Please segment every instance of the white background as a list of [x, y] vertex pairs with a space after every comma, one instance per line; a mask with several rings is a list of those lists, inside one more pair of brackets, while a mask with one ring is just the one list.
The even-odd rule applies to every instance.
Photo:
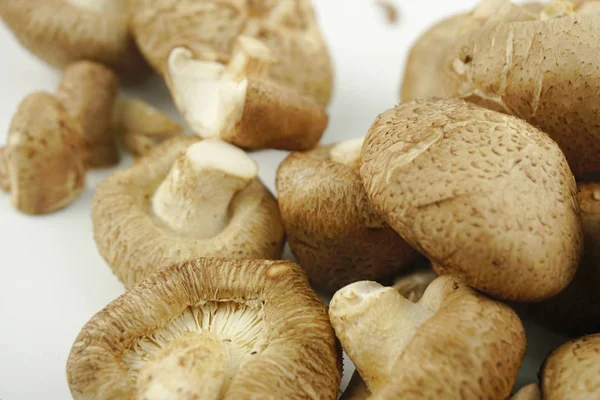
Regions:
[[[92, 315], [123, 292], [123, 288], [98, 253], [92, 235], [90, 208], [95, 186], [117, 168], [89, 172], [86, 191], [69, 208], [51, 215], [38, 217], [25, 216], [12, 208], [8, 194], [0, 194], [0, 399], [70, 399], [65, 374], [65, 364], [71, 345], [79, 330]], [[437, 20], [458, 11], [470, 9], [477, 1], [395, 0], [401, 14], [398, 25], [388, 25], [375, 0], [314, 0], [318, 15], [333, 56], [336, 70], [335, 96], [329, 108], [330, 123], [323, 139], [325, 143], [364, 135], [377, 114], [397, 104], [402, 69], [409, 47], [421, 31]], [[1, 72], [0, 79], [0, 144], [4, 143], [12, 115], [22, 98], [34, 90], [54, 91], [61, 76], [21, 48], [4, 26], [0, 25]], [[544, 356], [561, 339], [527, 323], [528, 354], [520, 375], [518, 386], [536, 380], [535, 375]], [[127, 91], [143, 98], [178, 118], [165, 89], [159, 80], [155, 80]], [[259, 162], [261, 179], [274, 191], [275, 168], [286, 154], [278, 151], [263, 151], [251, 154]], [[345, 364], [344, 387], [353, 369], [352, 364]], [[132, 161], [125, 158], [118, 169]]]

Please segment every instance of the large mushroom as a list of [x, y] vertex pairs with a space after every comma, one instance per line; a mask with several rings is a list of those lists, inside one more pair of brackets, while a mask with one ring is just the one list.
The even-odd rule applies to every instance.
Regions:
[[0, 151], [0, 187], [10, 191], [13, 206], [24, 213], [31, 214], [44, 214], [54, 212], [67, 206], [77, 198], [85, 186], [86, 161], [87, 153], [80, 125], [70, 117], [60, 102], [52, 95], [42, 92], [36, 92], [23, 99], [18, 108], [10, 125], [6, 147]]
[[358, 167], [362, 138], [360, 138], [302, 153], [291, 153], [278, 168], [276, 182], [279, 206], [291, 249], [298, 261], [306, 270], [313, 284], [328, 290], [334, 291], [350, 283], [361, 280], [374, 280], [392, 277], [415, 261], [418, 255], [407, 243], [376, 214], [367, 197], [358, 173]]
[[560, 346], [551, 353], [544, 363], [540, 371], [541, 381], [540, 385], [542, 394], [544, 400], [588, 400], [600, 398], [600, 334], [594, 334], [570, 341]]
[[131, 167], [117, 172], [98, 186], [92, 209], [95, 239], [100, 252], [120, 280], [129, 287], [151, 272], [174, 263], [197, 257], [219, 257], [277, 259], [282, 255], [284, 231], [276, 201], [257, 177], [258, 168], [255, 162], [243, 151], [227, 143], [215, 140], [200, 140], [189, 137], [179, 137], [161, 144]]
[[575, 274], [583, 245], [583, 236], [575, 182], [562, 152], [547, 135], [522, 120], [456, 99], [437, 99], [405, 103], [380, 115], [371, 128], [364, 143], [360, 173], [371, 203], [386, 222], [414, 247], [431, 260], [438, 274], [450, 274], [462, 278], [471, 286], [500, 298], [521, 301], [537, 301], [554, 296], [567, 286]]
[[504, 304], [488, 299], [455, 278], [442, 276], [433, 281], [417, 303], [409, 302], [393, 288], [366, 281], [354, 283], [343, 288], [332, 297], [329, 310], [330, 319], [337, 336], [371, 392], [374, 399], [427, 398], [507, 398], [514, 384], [525, 350], [525, 335], [522, 324], [515, 312]]
[[0, 16], [22, 45], [45, 62], [61, 69], [74, 62], [84, 60], [95, 61], [106, 65], [123, 77], [135, 79], [139, 78], [147, 68], [146, 64], [138, 50], [132, 37], [129, 32], [128, 0], [100, 0], [96, 1], [84, 0], [3, 0], [0, 4]]
[[166, 76], [168, 59], [174, 49], [180, 47], [186, 48], [194, 58], [211, 56], [201, 61], [217, 61], [227, 64], [230, 60], [236, 39], [241, 35], [257, 38], [266, 45], [277, 62], [269, 71], [269, 77], [278, 84], [296, 89], [299, 94], [313, 97], [322, 107], [328, 103], [332, 93], [333, 73], [330, 57], [315, 16], [310, 0], [281, 0], [189, 1], [183, 2], [176, 0], [130, 0], [133, 15], [132, 26], [136, 40], [146, 58], [158, 73]]
[[70, 65], [64, 70], [62, 80], [58, 89], [56, 97], [63, 105], [67, 111], [81, 126], [89, 154], [89, 164], [93, 167], [102, 167], [114, 165], [119, 162], [119, 153], [116, 138], [112, 129], [111, 120], [119, 89], [119, 82], [117, 76], [108, 68], [98, 63], [87, 61], [79, 61]]
[[193, 53], [185, 48], [177, 47], [170, 53], [167, 80], [177, 106], [193, 131], [200, 136], [206, 138], [218, 138], [245, 148], [270, 148], [292, 150], [305, 150], [313, 148], [320, 139], [327, 125], [328, 119], [324, 110], [311, 96], [299, 94], [296, 89], [273, 82], [266, 75], [274, 62], [269, 49], [258, 40], [242, 36], [237, 39], [230, 61], [227, 65], [214, 61], [203, 61], [194, 58]]
[[67, 362], [67, 378], [74, 399], [204, 399], [313, 398], [335, 400], [341, 378], [341, 355], [323, 303], [312, 290], [301, 268], [288, 261], [213, 259], [202, 258], [165, 268], [137, 285], [96, 314], [82, 329], [74, 343]]

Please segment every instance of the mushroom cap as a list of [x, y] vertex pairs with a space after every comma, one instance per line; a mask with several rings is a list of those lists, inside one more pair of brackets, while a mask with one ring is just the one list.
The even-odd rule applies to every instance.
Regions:
[[218, 61], [226, 64], [229, 60], [238, 36], [245, 35], [257, 38], [267, 45], [278, 62], [270, 71], [270, 76], [275, 82], [296, 88], [300, 94], [310, 95], [322, 105], [326, 105], [331, 97], [333, 82], [333, 71], [329, 52], [319, 29], [310, 0], [292, 0], [276, 2], [237, 0], [211, 2], [207, 1], [149, 0], [137, 0], [132, 2], [134, 35], [143, 54], [157, 72], [166, 76], [169, 53], [177, 47], [185, 47], [197, 58], [207, 61]]
[[395, 231], [383, 223], [370, 204], [356, 170], [346, 165], [331, 161], [331, 145], [303, 153], [291, 153], [278, 167], [276, 182], [279, 206], [291, 249], [298, 261], [305, 269], [312, 283], [329, 290], [336, 290], [354, 281], [390, 277], [413, 262], [418, 255]]
[[77, 198], [85, 186], [85, 161], [87, 154], [80, 125], [70, 117], [60, 102], [50, 94], [42, 92], [35, 92], [23, 98], [10, 124], [5, 155], [13, 206], [23, 212], [30, 214], [45, 214], [64, 208]]
[[[326, 307], [310, 287], [301, 268], [287, 261], [242, 260], [201, 258], [168, 267], [155, 273], [109, 304], [85, 325], [74, 342], [67, 364], [67, 376], [72, 395], [76, 399], [92, 398], [97, 399], [135, 398], [139, 393], [144, 371], [150, 371], [161, 351], [168, 351], [175, 342], [182, 340], [189, 342], [208, 333], [221, 345], [234, 351], [239, 368], [221, 388], [221, 399], [269, 398], [276, 394], [277, 398], [308, 398], [335, 399], [341, 378], [341, 354], [327, 316]], [[205, 377], [189, 384], [198, 394], [205, 384], [215, 384], [203, 368], [197, 368]], [[155, 373], [168, 374], [168, 369]], [[212, 368], [211, 364], [203, 364], [204, 368]]]
[[368, 196], [377, 211], [408, 242], [431, 260], [438, 274], [452, 274], [462, 278], [473, 287], [500, 298], [521, 301], [536, 301], [556, 295], [570, 282], [576, 271], [583, 242], [575, 181], [560, 149], [547, 135], [522, 120], [454, 99], [436, 99], [406, 103], [381, 114], [371, 128], [364, 143], [360, 173]]
[[126, 0], [110, 0], [102, 2], [75, 0], [3, 0], [0, 5], [0, 15], [8, 27], [22, 45], [35, 55], [49, 64], [61, 69], [76, 61], [89, 60], [105, 64], [122, 76], [128, 78], [139, 79], [148, 68], [129, 33], [129, 16], [127, 9]]
[[600, 183], [590, 183], [579, 183], [578, 200], [582, 213], [584, 240], [584, 250], [581, 262], [573, 281], [562, 291], [558, 295], [540, 303], [533, 303], [528, 305], [528, 314], [535, 319], [551, 329], [572, 336], [578, 336], [600, 332], [600, 299], [598, 295], [600, 291]]
[[174, 263], [197, 257], [217, 257], [278, 259], [283, 252], [284, 230], [276, 201], [268, 190], [257, 178], [235, 196], [230, 206], [231, 219], [223, 231], [208, 239], [199, 239], [179, 235], [156, 218], [151, 211], [152, 196], [160, 184], [165, 179], [177, 157], [191, 145], [199, 141], [195, 137], [176, 137], [161, 144], [129, 168], [117, 172], [98, 185], [92, 208], [95, 239], [100, 252], [118, 278], [129, 287], [151, 272]]
[[540, 371], [541, 379], [541, 390], [544, 400], [556, 400], [560, 399], [581, 400], [597, 399], [600, 395], [600, 334], [594, 334], [570, 341], [560, 346], [551, 353], [544, 363]]
[[600, 72], [597, 67], [600, 62], [596, 38], [600, 33], [600, 25], [595, 14], [581, 14], [545, 20], [531, 18], [524, 20], [509, 15], [506, 19], [487, 24], [458, 40], [448, 54], [444, 65], [446, 95], [463, 98], [474, 103], [521, 118], [538, 127], [556, 141], [565, 154], [574, 175], [578, 177], [587, 173], [600, 172], [600, 103], [588, 100], [600, 97]]
[[[331, 300], [329, 311], [331, 323], [345, 350], [352, 359], [373, 393], [372, 399], [429, 398], [451, 399], [458, 398], [507, 398], [514, 384], [525, 350], [525, 333], [521, 322], [515, 312], [508, 306], [485, 297], [455, 278], [443, 276], [433, 281], [417, 303], [412, 303], [399, 296], [393, 288], [384, 288], [374, 283], [358, 282], [339, 290]], [[377, 347], [391, 356], [389, 360], [374, 358], [364, 352]], [[388, 377], [372, 375], [386, 365], [390, 367]], [[357, 364], [356, 355], [365, 363]], [[395, 295], [395, 305], [389, 302]], [[389, 315], [392, 310], [401, 313]], [[395, 325], [399, 330], [389, 330]]]

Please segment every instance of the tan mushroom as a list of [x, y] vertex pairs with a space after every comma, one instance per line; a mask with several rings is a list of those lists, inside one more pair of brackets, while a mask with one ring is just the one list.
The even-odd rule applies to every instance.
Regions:
[[410, 244], [431, 260], [437, 273], [458, 276], [474, 287], [499, 298], [522, 301], [536, 301], [554, 296], [568, 285], [575, 274], [583, 244], [582, 231], [575, 181], [560, 149], [548, 136], [522, 120], [454, 99], [407, 102], [380, 115], [371, 128], [364, 143], [360, 173], [370, 200], [380, 215]]
[[453, 277], [440, 277], [434, 280], [417, 303], [409, 302], [393, 288], [386, 288], [374, 282], [356, 282], [338, 291], [331, 300], [329, 313], [332, 325], [347, 354], [351, 358], [375, 399], [423, 398], [506, 398], [510, 394], [525, 351], [525, 334], [519, 317], [506, 305], [490, 300]]
[[600, 398], [600, 334], [594, 334], [570, 341], [560, 346], [551, 353], [544, 363], [540, 372], [541, 378], [541, 390], [544, 400], [588, 400]]
[[238, 40], [229, 64], [225, 65], [214, 61], [202, 61], [193, 58], [192, 52], [184, 48], [177, 48], [172, 51], [169, 60], [168, 82], [178, 108], [194, 132], [203, 138], [218, 138], [245, 148], [270, 148], [292, 150], [306, 150], [315, 147], [326, 127], [328, 119], [324, 110], [312, 97], [300, 94], [294, 89], [272, 82], [266, 75], [273, 61], [268, 48], [257, 40], [241, 36]]
[[332, 93], [333, 73], [330, 57], [316, 20], [310, 0], [250, 0], [181, 2], [177, 0], [130, 0], [133, 12], [133, 28], [137, 43], [147, 59], [157, 72], [166, 76], [168, 55], [177, 47], [183, 47], [189, 50], [193, 58], [213, 55], [201, 61], [218, 61], [225, 64], [229, 63], [236, 39], [241, 35], [257, 38], [266, 45], [277, 62], [269, 71], [269, 77], [278, 84], [294, 88], [299, 94], [312, 96], [322, 107], [328, 103]]
[[20, 104], [11, 122], [6, 146], [0, 154], [0, 182], [4, 188], [11, 191], [11, 199], [14, 207], [27, 214], [44, 214], [54, 212], [67, 206], [77, 198], [85, 186], [85, 168], [86, 150], [79, 124], [70, 117], [60, 102], [50, 94], [37, 92], [26, 97]]
[[116, 135], [121, 138], [126, 149], [136, 156], [142, 156], [148, 154], [154, 147], [168, 139], [181, 134], [184, 130], [182, 126], [174, 121], [159, 110], [139, 99], [131, 98], [120, 98], [114, 110], [112, 124], [112, 128], [116, 131]]
[[572, 3], [562, 0], [551, 1], [535, 18], [517, 19], [512, 17], [494, 18], [470, 34], [460, 38], [447, 53], [445, 64], [445, 93], [451, 96], [463, 98], [471, 102], [524, 119], [548, 134], [560, 147], [565, 154], [574, 175], [578, 177], [600, 172], [600, 107], [598, 102], [589, 100], [600, 97], [600, 72], [597, 67], [599, 61], [596, 38], [600, 31], [595, 14], [575, 13]]
[[527, 306], [529, 315], [546, 326], [558, 332], [572, 336], [578, 336], [600, 332], [600, 299], [598, 295], [600, 291], [600, 183], [579, 183], [578, 201], [582, 212], [584, 239], [584, 250], [581, 262], [574, 279], [567, 287], [556, 296], [540, 303], [532, 303]]
[[341, 379], [341, 355], [323, 303], [311, 289], [301, 268], [288, 261], [213, 259], [202, 258], [166, 268], [154, 274], [108, 305], [85, 325], [74, 342], [67, 364], [67, 375], [71, 393], [75, 399], [224, 399], [303, 398], [335, 399]]
[[56, 97], [63, 105], [67, 111], [81, 126], [90, 157], [89, 164], [93, 167], [102, 167], [114, 165], [119, 161], [119, 152], [115, 135], [111, 127], [111, 118], [119, 89], [118, 77], [108, 68], [98, 63], [87, 61], [80, 61], [69, 65], [65, 70]]
[[100, 252], [120, 280], [129, 287], [151, 272], [171, 264], [198, 257], [219, 257], [277, 259], [282, 255], [284, 231], [276, 201], [257, 177], [257, 164], [242, 151], [226, 143], [214, 140], [199, 141], [189, 136], [172, 139], [158, 146], [129, 169], [118, 171], [98, 186], [92, 209], [95, 239]]
[[[436, 279], [436, 275], [429, 265], [404, 274], [396, 279], [392, 287], [398, 291], [404, 298], [414, 303], [418, 302], [431, 282]], [[356, 369], [348, 385], [340, 399], [341, 400], [366, 400], [371, 394], [366, 384]]]
[[278, 168], [276, 182], [279, 206], [291, 249], [299, 263], [305, 268], [312, 283], [328, 290], [336, 290], [345, 285], [360, 280], [369, 279], [373, 280], [392, 277], [412, 263], [419, 256], [398, 234], [383, 222], [370, 205], [360, 179], [357, 169], [362, 142], [362, 137], [332, 146], [321, 147], [307, 153], [291, 153]]
[[53, 66], [63, 68], [76, 61], [85, 60], [95, 61], [106, 65], [127, 79], [139, 79], [148, 68], [129, 33], [129, 17], [127, 0], [3, 0], [0, 4], [0, 16], [22, 45], [41, 59]]
[[527, 385], [521, 389], [509, 399], [511, 400], [542, 400], [538, 384], [533, 383], [528, 385]]

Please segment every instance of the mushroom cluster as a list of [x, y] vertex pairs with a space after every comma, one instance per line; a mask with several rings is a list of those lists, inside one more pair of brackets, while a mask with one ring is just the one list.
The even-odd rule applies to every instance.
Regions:
[[[43, 214], [59, 210], [74, 201], [84, 189], [87, 169], [119, 164], [121, 144], [137, 157], [133, 164], [114, 172], [95, 188], [92, 209], [93, 234], [99, 253], [127, 290], [98, 313], [80, 330], [67, 361], [67, 380], [75, 399], [239, 399], [286, 398], [337, 399], [342, 372], [341, 347], [357, 368], [341, 399], [557, 399], [600, 399], [600, 131], [600, 73], [596, 48], [600, 25], [600, 1], [555, 1], [517, 5], [508, 0], [482, 0], [473, 10], [436, 23], [416, 41], [408, 58], [401, 91], [404, 102], [378, 115], [365, 136], [330, 144], [318, 144], [327, 126], [333, 76], [330, 56], [309, 0], [0, 0], [0, 16], [25, 48], [64, 72], [55, 94], [36, 92], [22, 100], [10, 126], [6, 146], [0, 148], [0, 189], [10, 191], [13, 205], [26, 214]], [[527, 347], [524, 326], [509, 301], [531, 318], [573, 339], [550, 353], [539, 373], [540, 382], [515, 390], [515, 381]], [[120, 94], [120, 83], [143, 78], [151, 67], [163, 80], [192, 135], [182, 135], [185, 128], [148, 102]], [[276, 169], [276, 199], [259, 177], [259, 166], [246, 149], [292, 150]], [[286, 239], [298, 264], [282, 260]], [[328, 309], [314, 290], [334, 293]]]

